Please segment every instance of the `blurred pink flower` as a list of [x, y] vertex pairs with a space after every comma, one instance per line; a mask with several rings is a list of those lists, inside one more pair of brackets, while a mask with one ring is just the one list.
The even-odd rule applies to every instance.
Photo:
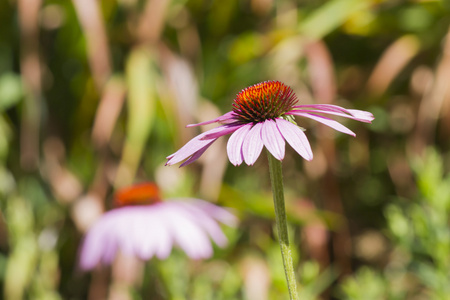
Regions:
[[352, 131], [338, 122], [320, 114], [326, 114], [344, 117], [363, 122], [370, 123], [374, 118], [370, 112], [344, 108], [334, 105], [323, 104], [307, 105], [295, 105], [298, 99], [291, 88], [278, 81], [266, 81], [244, 89], [234, 98], [233, 110], [213, 120], [197, 124], [187, 125], [190, 127], [215, 123], [225, 124], [200, 134], [191, 140], [175, 153], [167, 157], [167, 165], [172, 165], [184, 161], [183, 166], [191, 163], [198, 159], [215, 140], [224, 135], [232, 133], [227, 145], [227, 152], [230, 162], [234, 165], [240, 165], [244, 160], [247, 165], [253, 165], [259, 156], [264, 146], [277, 160], [283, 160], [285, 153], [285, 140], [289, 143], [294, 150], [307, 160], [311, 160], [313, 156], [309, 142], [301, 127], [296, 125], [293, 115], [309, 118], [324, 124], [338, 131], [355, 136]]
[[[202, 259], [211, 257], [213, 250], [209, 237], [220, 247], [226, 246], [227, 240], [219, 225], [219, 222], [232, 226], [237, 223], [236, 217], [226, 210], [213, 204], [197, 199], [175, 199], [162, 202], [150, 199], [152, 204], [142, 205], [142, 192], [140, 199], [136, 199], [136, 195], [132, 195], [134, 200], [130, 201], [141, 205], [120, 207], [105, 213], [89, 231], [86, 236], [80, 254], [80, 267], [85, 270], [93, 269], [98, 263], [110, 264], [119, 250], [126, 255], [136, 256], [144, 260], [148, 260], [155, 256], [161, 259], [167, 258], [171, 252], [173, 246], [178, 245], [191, 259]], [[116, 198], [123, 202], [119, 194]]]

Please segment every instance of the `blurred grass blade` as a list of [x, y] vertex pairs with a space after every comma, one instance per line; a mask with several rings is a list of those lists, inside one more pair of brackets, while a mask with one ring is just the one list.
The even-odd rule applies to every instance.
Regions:
[[141, 158], [144, 147], [151, 130], [154, 117], [154, 111], [156, 96], [156, 89], [155, 82], [157, 78], [154, 53], [146, 48], [136, 48], [129, 56], [126, 67], [126, 80], [128, 88], [128, 94], [127, 103], [128, 107], [127, 134], [121, 161], [116, 178], [116, 186], [122, 186], [131, 183], [133, 179]]
[[21, 53], [20, 62], [21, 72], [27, 96], [25, 97], [22, 115], [21, 141], [21, 165], [24, 169], [31, 170], [36, 168], [39, 160], [39, 132], [41, 120], [41, 83], [42, 79], [41, 72], [42, 67], [39, 56], [39, 28], [38, 24], [39, 12], [42, 2], [39, 0], [30, 1], [20, 0], [17, 2], [19, 16]]
[[[412, 149], [418, 154], [423, 154], [427, 146], [432, 144], [436, 136], [436, 128], [438, 124], [438, 120], [441, 114], [448, 116], [448, 108], [450, 101], [450, 91], [448, 82], [450, 77], [450, 28], [449, 28], [442, 42], [442, 54], [435, 71], [435, 77], [431, 87], [425, 94], [420, 105], [417, 121], [417, 128], [415, 132], [414, 143]], [[448, 132], [448, 127], [442, 126], [444, 131]], [[443, 136], [445, 136], [445, 132], [443, 132]]]
[[126, 86], [123, 80], [120, 76], [117, 76], [112, 78], [106, 85], [97, 110], [92, 131], [92, 138], [97, 147], [103, 148], [109, 141], [123, 105], [126, 94]]
[[86, 39], [89, 63], [92, 70], [94, 80], [98, 89], [101, 91], [103, 86], [110, 75], [111, 71], [111, 67], [108, 42], [98, 1], [86, 0], [73, 0], [74, 5]]
[[169, 0], [148, 0], [145, 7], [144, 12], [143, 12], [137, 29], [137, 33], [141, 41], [146, 42], [156, 42], [159, 38], [162, 31], [164, 27], [165, 18], [167, 9], [170, 2]]
[[7, 200], [6, 218], [8, 223], [8, 232], [10, 236], [11, 250], [7, 263], [4, 284], [4, 293], [5, 299], [25, 299], [24, 294], [31, 282], [33, 274], [37, 266], [38, 252], [38, 245], [33, 230], [35, 223], [31, 206], [23, 199], [19, 197], [14, 197]]
[[317, 9], [310, 15], [300, 23], [300, 31], [307, 36], [313, 39], [321, 39], [344, 23], [353, 13], [368, 7], [372, 1], [364, 0], [335, 0], [333, 1], [329, 1]]
[[336, 96], [336, 82], [334, 74], [334, 66], [331, 54], [326, 45], [323, 41], [316, 41], [318, 42], [313, 42], [306, 45], [305, 50], [306, 57], [308, 61], [308, 71], [313, 92], [315, 97], [319, 103], [331, 104]]
[[12, 135], [12, 131], [9, 124], [8, 123], [3, 116], [0, 116], [0, 160], [3, 161], [7, 156], [9, 152], [10, 148], [10, 142]]
[[384, 52], [376, 66], [368, 81], [368, 88], [374, 95], [380, 95], [384, 93], [392, 82], [417, 53], [420, 49], [420, 41], [415, 35], [406, 35], [401, 37], [391, 44]]

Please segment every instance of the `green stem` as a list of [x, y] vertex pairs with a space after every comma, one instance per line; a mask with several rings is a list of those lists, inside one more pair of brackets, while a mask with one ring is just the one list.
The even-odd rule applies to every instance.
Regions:
[[291, 252], [288, 235], [286, 214], [285, 210], [283, 182], [281, 161], [277, 160], [269, 151], [267, 151], [273, 195], [277, 227], [280, 245], [287, 283], [291, 300], [298, 299], [297, 287], [293, 264], [292, 254]]

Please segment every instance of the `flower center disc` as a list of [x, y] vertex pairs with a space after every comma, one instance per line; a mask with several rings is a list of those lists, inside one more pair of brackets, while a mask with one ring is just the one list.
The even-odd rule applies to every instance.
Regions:
[[293, 105], [297, 102], [296, 96], [290, 87], [278, 81], [264, 81], [266, 82], [259, 83], [244, 89], [238, 94], [234, 100], [233, 107], [233, 111], [236, 113], [239, 120], [244, 123], [256, 123], [264, 121], [268, 119], [274, 119], [281, 116], [292, 109]]

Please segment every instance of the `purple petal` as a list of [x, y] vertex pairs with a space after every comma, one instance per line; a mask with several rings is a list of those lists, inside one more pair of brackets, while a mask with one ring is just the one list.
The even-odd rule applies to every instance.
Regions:
[[236, 216], [231, 213], [227, 210], [219, 206], [213, 204], [209, 202], [203, 200], [192, 198], [186, 198], [186, 199], [191, 201], [195, 201], [196, 206], [200, 208], [215, 219], [229, 226], [233, 227], [237, 226], [238, 220]]
[[242, 127], [242, 125], [240, 124], [238, 125], [225, 125], [221, 126], [224, 127], [221, 131], [217, 132], [214, 132], [206, 134], [201, 138], [203, 140], [216, 139], [224, 135], [232, 133]]
[[140, 221], [139, 212], [137, 213], [135, 212], [134, 207], [124, 207], [121, 211], [115, 210], [111, 212], [120, 212], [121, 214], [117, 214], [114, 228], [114, 232], [115, 238], [120, 249], [123, 254], [131, 256], [135, 255], [135, 252], [137, 247], [136, 243], [141, 241], [135, 236], [132, 233], [135, 227], [139, 226]]
[[175, 242], [181, 247], [188, 256], [194, 259], [209, 258], [212, 254], [212, 248], [211, 243], [203, 230], [189, 219], [189, 217], [186, 212], [178, 207], [171, 205], [170, 210], [171, 214], [166, 217], [167, 225], [171, 227], [171, 228]]
[[[193, 155], [200, 150], [205, 150], [204, 147], [212, 144], [217, 138], [221, 136], [220, 133], [223, 135], [229, 133], [229, 126], [225, 125], [210, 130], [203, 133], [197, 136], [192, 139], [176, 152], [172, 154], [167, 157], [168, 161], [167, 160], [166, 165], [172, 165], [182, 161], [188, 158]], [[218, 137], [212, 140], [210, 139], [203, 139], [207, 134], [219, 133]]]
[[342, 107], [336, 105], [326, 104], [307, 104], [305, 105], [298, 105], [294, 106], [294, 108], [298, 108], [301, 110], [303, 110], [305, 108], [309, 109], [322, 110], [329, 111], [340, 112], [350, 114], [348, 110]]
[[199, 123], [195, 124], [190, 124], [185, 127], [193, 127], [197, 126], [210, 124], [219, 122], [222, 123], [227, 123], [236, 121], [235, 117], [235, 113], [232, 111], [229, 112], [217, 118], [212, 120]]
[[299, 110], [292, 110], [285, 114], [288, 114], [286, 115], [302, 113], [321, 114], [325, 114], [334, 115], [351, 119], [362, 122], [369, 123], [373, 120], [373, 115], [371, 119], [370, 116], [364, 115], [360, 115], [356, 116], [333, 111], [325, 110], [312, 110], [303, 109]]
[[99, 234], [97, 234], [96, 230], [93, 228], [86, 237], [85, 237], [80, 255], [80, 266], [82, 270], [89, 270], [95, 267], [101, 260], [103, 248], [104, 238]]
[[313, 115], [315, 114], [306, 113], [294, 112], [296, 113], [291, 113], [293, 114], [304, 117], [309, 118], [324, 124], [336, 130], [350, 135], [355, 136], [355, 133], [343, 125], [338, 122], [323, 116]]
[[177, 205], [183, 208], [187, 212], [189, 212], [192, 222], [197, 223], [197, 225], [207, 232], [217, 245], [224, 247], [227, 243], [227, 239], [216, 220], [214, 220], [213, 216], [203, 209], [203, 205], [199, 205], [200, 200], [194, 200], [188, 199], [192, 201], [173, 201], [172, 204]]
[[262, 126], [261, 135], [262, 140], [265, 146], [268, 150], [276, 159], [280, 160], [284, 160], [285, 150], [285, 141], [283, 137], [279, 131], [274, 120], [265, 120]]
[[158, 227], [153, 229], [157, 234], [159, 238], [159, 242], [155, 241], [156, 248], [155, 253], [156, 256], [160, 259], [166, 259], [170, 254], [173, 246], [173, 242], [172, 237], [170, 233], [167, 228], [162, 229]]
[[242, 151], [244, 158], [245, 163], [250, 166], [253, 165], [259, 156], [263, 148], [263, 143], [261, 137], [261, 133], [262, 123], [258, 123], [254, 125], [248, 133], [245, 139], [242, 147]]
[[118, 248], [118, 244], [113, 234], [111, 234], [111, 228], [115, 229], [114, 218], [114, 214], [109, 212], [104, 214], [104, 216], [97, 221], [88, 232], [83, 243], [80, 255], [80, 267], [84, 270], [89, 270], [95, 267], [99, 263], [110, 263], [114, 258]]
[[[150, 220], [144, 223], [149, 227], [147, 228], [140, 228], [142, 227], [137, 228], [137, 227], [133, 229], [135, 238], [134, 237], [135, 251], [136, 255], [143, 260], [148, 260], [152, 258], [155, 254], [157, 248], [162, 242], [160, 239], [160, 233], [159, 228], [155, 231], [155, 223]], [[162, 231], [165, 232], [164, 228]]]
[[296, 125], [290, 122], [280, 118], [276, 119], [277, 126], [286, 141], [290, 144], [292, 148], [304, 158], [309, 161], [313, 159], [313, 154], [308, 140], [306, 136], [302, 130]]
[[[134, 227], [130, 228], [129, 229], [128, 235], [132, 237], [128, 242], [134, 244], [134, 251], [137, 256], [144, 260], [149, 260], [156, 254], [157, 258], [164, 259], [170, 254], [172, 247], [171, 235], [166, 226], [161, 226], [162, 223], [165, 216], [161, 213], [160, 204], [153, 204], [155, 205], [139, 207], [139, 210], [129, 216], [135, 220]], [[134, 223], [129, 222], [130, 225]]]
[[364, 122], [369, 122], [369, 123], [374, 120], [374, 117], [372, 113], [365, 111], [352, 109], [348, 109], [348, 110], [355, 118]]
[[111, 234], [111, 228], [115, 228], [114, 219], [114, 214], [108, 212], [94, 224], [87, 234], [83, 247], [80, 259], [80, 265], [82, 269], [86, 270], [94, 268], [97, 264], [101, 262], [106, 264], [111, 263], [115, 256], [118, 249], [118, 244], [113, 234]]
[[246, 125], [241, 125], [241, 127], [232, 134], [228, 141], [227, 146], [227, 152], [229, 159], [232, 164], [236, 166], [241, 164], [243, 160], [242, 155], [241, 148], [242, 150], [242, 145], [246, 136], [252, 125], [253, 124], [244, 124]]
[[196, 152], [184, 162], [180, 165], [180, 168], [187, 165], [192, 163], [201, 157], [201, 156], [211, 145], [216, 139], [213, 140], [202, 148], [200, 149]]
[[[293, 108], [299, 108], [299, 110], [293, 110], [287, 114], [294, 112], [315, 113], [322, 113], [335, 115], [352, 119], [363, 122], [370, 123], [374, 119], [373, 115], [369, 112], [365, 111], [350, 109], [346, 109], [339, 106], [326, 104], [312, 104], [310, 105], [298, 105]], [[313, 108], [311, 109], [304, 109], [306, 108]]]
[[[155, 246], [155, 255], [160, 259], [165, 259], [169, 256], [172, 251], [173, 243], [173, 237], [170, 231], [170, 226], [166, 226], [167, 219], [170, 218], [165, 207], [166, 203], [159, 203], [148, 207], [152, 209], [155, 227], [144, 226], [145, 228], [150, 234], [145, 238], [152, 239]], [[148, 219], [152, 216], [147, 216]]]

